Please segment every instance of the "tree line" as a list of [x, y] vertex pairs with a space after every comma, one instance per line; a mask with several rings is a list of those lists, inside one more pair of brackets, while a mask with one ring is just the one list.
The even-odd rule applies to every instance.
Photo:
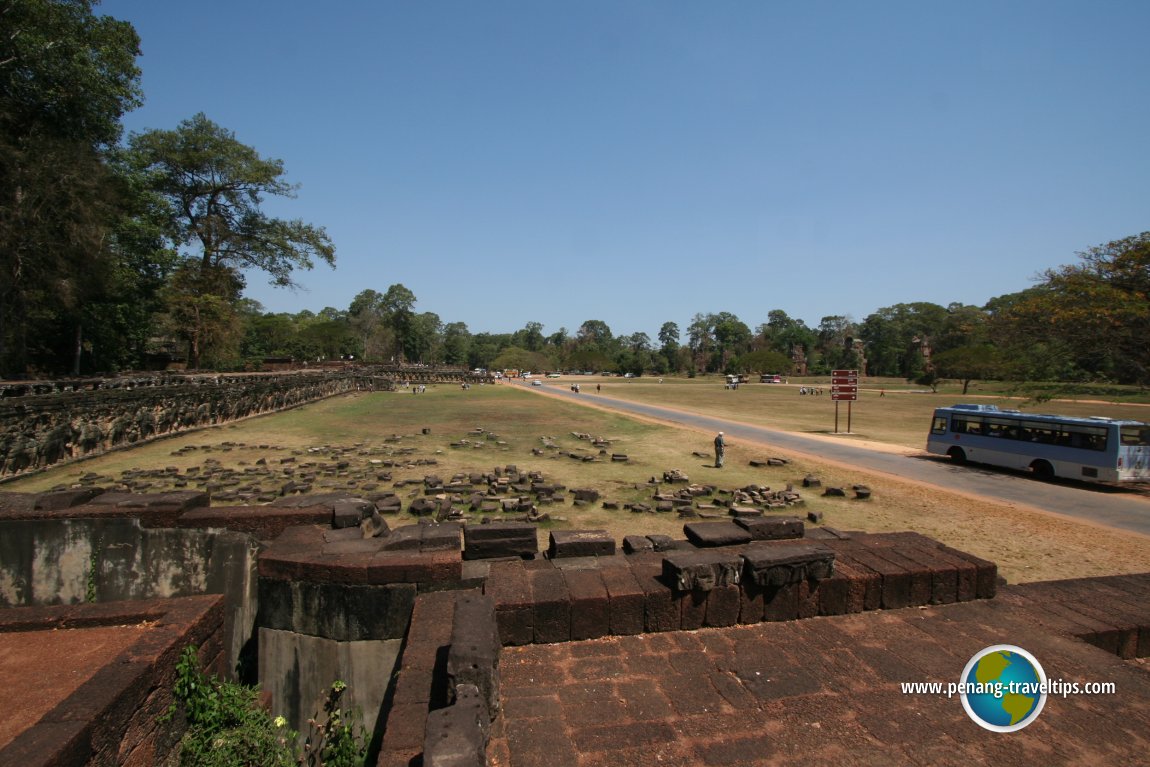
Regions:
[[261, 206], [267, 196], [293, 196], [297, 189], [285, 181], [283, 161], [264, 157], [201, 113], [172, 128], [123, 136], [121, 118], [141, 103], [138, 36], [130, 24], [94, 13], [99, 0], [0, 0], [0, 377], [14, 378], [136, 369], [180, 360], [191, 368], [236, 369], [257, 367], [273, 357], [309, 361], [340, 358], [519, 370], [585, 370], [664, 374], [769, 372], [823, 374], [837, 368], [862, 368], [867, 375], [914, 379], [1100, 380], [1146, 385], [1150, 378], [1150, 231], [1079, 252], [1077, 263], [1049, 269], [1026, 291], [992, 298], [985, 306], [915, 302], [880, 308], [866, 317], [826, 316], [815, 327], [774, 308], [753, 327], [730, 312], [696, 313], [683, 329], [674, 320], [663, 323], [654, 339], [644, 332], [617, 335], [599, 318], [548, 334], [535, 320], [513, 333], [474, 332], [461, 322], [445, 322], [434, 312], [418, 312], [414, 293], [401, 284], [361, 291], [347, 308], [272, 314], [244, 295], [245, 275], [263, 273], [274, 285], [289, 286], [317, 261], [335, 266], [335, 247], [322, 226], [269, 217]]

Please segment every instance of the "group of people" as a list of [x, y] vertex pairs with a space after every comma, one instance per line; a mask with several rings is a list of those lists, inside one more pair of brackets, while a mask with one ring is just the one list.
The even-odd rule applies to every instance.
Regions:
[[800, 387], [799, 391], [800, 395], [823, 395], [823, 387], [805, 387]]

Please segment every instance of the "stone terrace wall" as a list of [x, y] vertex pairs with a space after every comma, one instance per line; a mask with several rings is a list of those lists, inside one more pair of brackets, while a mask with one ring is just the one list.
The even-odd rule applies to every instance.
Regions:
[[0, 382], [0, 481], [42, 469], [60, 462], [89, 456], [187, 430], [224, 423], [259, 414], [275, 412], [346, 392], [394, 389], [394, 379], [366, 368], [323, 372], [313, 371], [276, 374], [217, 375], [162, 375], [52, 382]]
[[[198, 646], [200, 662], [211, 672], [219, 671], [225, 660], [220, 641], [223, 618], [223, 597], [201, 596], [184, 598], [36, 608], [0, 609], [0, 645], [8, 658], [17, 658], [29, 665], [26, 679], [6, 680], [5, 704], [15, 712], [23, 706], [36, 706], [44, 696], [50, 696], [47, 711], [0, 748], [0, 764], [27, 767], [148, 767], [164, 763], [185, 730], [181, 718], [161, 722], [171, 703], [176, 663], [185, 646]], [[58, 663], [67, 667], [68, 661], [51, 658], [52, 636], [65, 630], [95, 635], [111, 627], [134, 633], [129, 644], [113, 643], [104, 653], [96, 653], [103, 663], [73, 690], [36, 689], [38, 664], [49, 670]], [[94, 635], [87, 641], [100, 644]], [[74, 669], [82, 675], [90, 669]]]

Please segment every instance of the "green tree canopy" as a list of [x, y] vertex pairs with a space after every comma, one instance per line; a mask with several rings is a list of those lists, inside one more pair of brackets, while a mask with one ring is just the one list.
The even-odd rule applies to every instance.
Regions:
[[[181, 249], [200, 274], [200, 279], [187, 285], [208, 291], [210, 285], [219, 283], [218, 273], [229, 270], [242, 286], [244, 270], [253, 269], [268, 273], [273, 285], [293, 287], [293, 273], [298, 269], [311, 269], [316, 258], [334, 267], [335, 250], [324, 229], [300, 221], [271, 218], [260, 208], [266, 195], [293, 197], [296, 188], [285, 181], [282, 161], [260, 157], [256, 150], [238, 141], [234, 134], [211, 121], [201, 113], [170, 130], [153, 130], [134, 135], [129, 139], [128, 160], [148, 176], [152, 187], [167, 203], [168, 223], [166, 233], [176, 248]], [[202, 350], [190, 337], [201, 330], [189, 327], [190, 365], [198, 367]], [[216, 298], [227, 301], [229, 296], [214, 294]]]
[[[109, 290], [124, 287], [120, 266], [107, 243], [122, 214], [119, 185], [105, 162], [105, 152], [119, 139], [121, 115], [140, 104], [138, 57], [140, 40], [130, 24], [92, 13], [95, 3], [85, 0], [0, 0], [0, 376], [24, 376], [32, 354], [43, 353], [40, 363], [48, 367], [64, 367], [53, 359], [52, 326], [80, 325], [83, 305], [100, 301]], [[40, 329], [34, 336], [27, 332], [32, 322]]]

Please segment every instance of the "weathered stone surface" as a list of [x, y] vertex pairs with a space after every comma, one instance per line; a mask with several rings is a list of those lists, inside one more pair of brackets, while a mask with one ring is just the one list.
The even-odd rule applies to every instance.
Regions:
[[427, 716], [422, 762], [425, 767], [485, 767], [490, 726], [484, 720], [485, 716], [480, 693], [471, 686], [463, 685], [456, 693], [456, 700], [453, 705], [431, 711]]
[[590, 488], [578, 488], [571, 491], [576, 501], [582, 501], [590, 503], [597, 502], [601, 496], [597, 490]]
[[357, 527], [366, 518], [370, 517], [375, 508], [372, 502], [361, 499], [344, 499], [333, 504], [333, 510], [332, 527], [338, 529], [342, 528]]
[[386, 521], [381, 515], [379, 511], [375, 509], [370, 517], [363, 520], [360, 526], [363, 538], [370, 538], [387, 537], [390, 533], [390, 528]]
[[679, 591], [692, 591], [707, 592], [717, 587], [739, 584], [742, 565], [742, 559], [737, 553], [725, 553], [721, 551], [686, 551], [674, 551], [663, 558], [663, 578]]
[[551, 559], [570, 557], [593, 556], [612, 556], [615, 552], [615, 541], [606, 531], [598, 530], [555, 530], [550, 532], [548, 554]]
[[609, 611], [610, 633], [614, 635], [632, 635], [644, 633], [645, 594], [634, 574], [629, 566], [612, 564], [601, 568], [600, 575], [607, 591], [609, 602]]
[[684, 525], [684, 531], [689, 541], [699, 547], [713, 547], [746, 544], [752, 540], [752, 536], [747, 530], [733, 522], [724, 521], [720, 522], [695, 522]]
[[532, 557], [538, 552], [537, 529], [534, 524], [517, 522], [495, 522], [490, 524], [480, 525], [469, 524], [463, 527], [464, 549], [464, 558], [469, 559], [497, 558], [511, 556]]
[[488, 721], [495, 721], [500, 709], [500, 683], [499, 662], [501, 646], [496, 619], [495, 601], [492, 597], [475, 591], [461, 592], [455, 601], [450, 647], [447, 658], [447, 672], [449, 691], [461, 685], [472, 685], [477, 691]]
[[753, 540], [772, 540], [802, 538], [804, 534], [804, 522], [797, 517], [761, 517], [759, 518], [736, 518], [734, 521], [750, 533]]
[[571, 638], [570, 596], [563, 573], [558, 570], [547, 568], [545, 569], [532, 569], [527, 571], [533, 602], [533, 616], [534, 642], [541, 643], [568, 642]]
[[576, 641], [601, 637], [610, 634], [610, 603], [608, 591], [598, 568], [563, 570], [564, 575], [571, 598], [571, 640]]
[[654, 543], [647, 536], [637, 535], [629, 535], [624, 537], [623, 542], [623, 550], [625, 554], [632, 554], [637, 552], [650, 551], [655, 551]]
[[35, 497], [33, 508], [38, 511], [52, 511], [69, 508], [91, 502], [97, 496], [105, 491], [100, 488], [89, 487], [43, 493]]
[[681, 547], [679, 542], [667, 535], [655, 534], [646, 536], [652, 543], [656, 552], [661, 552], [675, 550]]
[[779, 587], [805, 580], [821, 580], [830, 576], [834, 573], [835, 551], [823, 545], [812, 543], [750, 547], [742, 555], [746, 563], [746, 579], [762, 587]]
[[358, 641], [376, 639], [401, 639], [405, 635], [416, 593], [416, 584], [356, 585], [259, 578], [259, 610], [256, 623], [263, 628], [287, 631], [339, 641]]
[[531, 644], [534, 640], [534, 609], [530, 584], [522, 560], [493, 562], [488, 576], [484, 584], [484, 591], [494, 599], [497, 624], [501, 641], [505, 645], [520, 645]]

